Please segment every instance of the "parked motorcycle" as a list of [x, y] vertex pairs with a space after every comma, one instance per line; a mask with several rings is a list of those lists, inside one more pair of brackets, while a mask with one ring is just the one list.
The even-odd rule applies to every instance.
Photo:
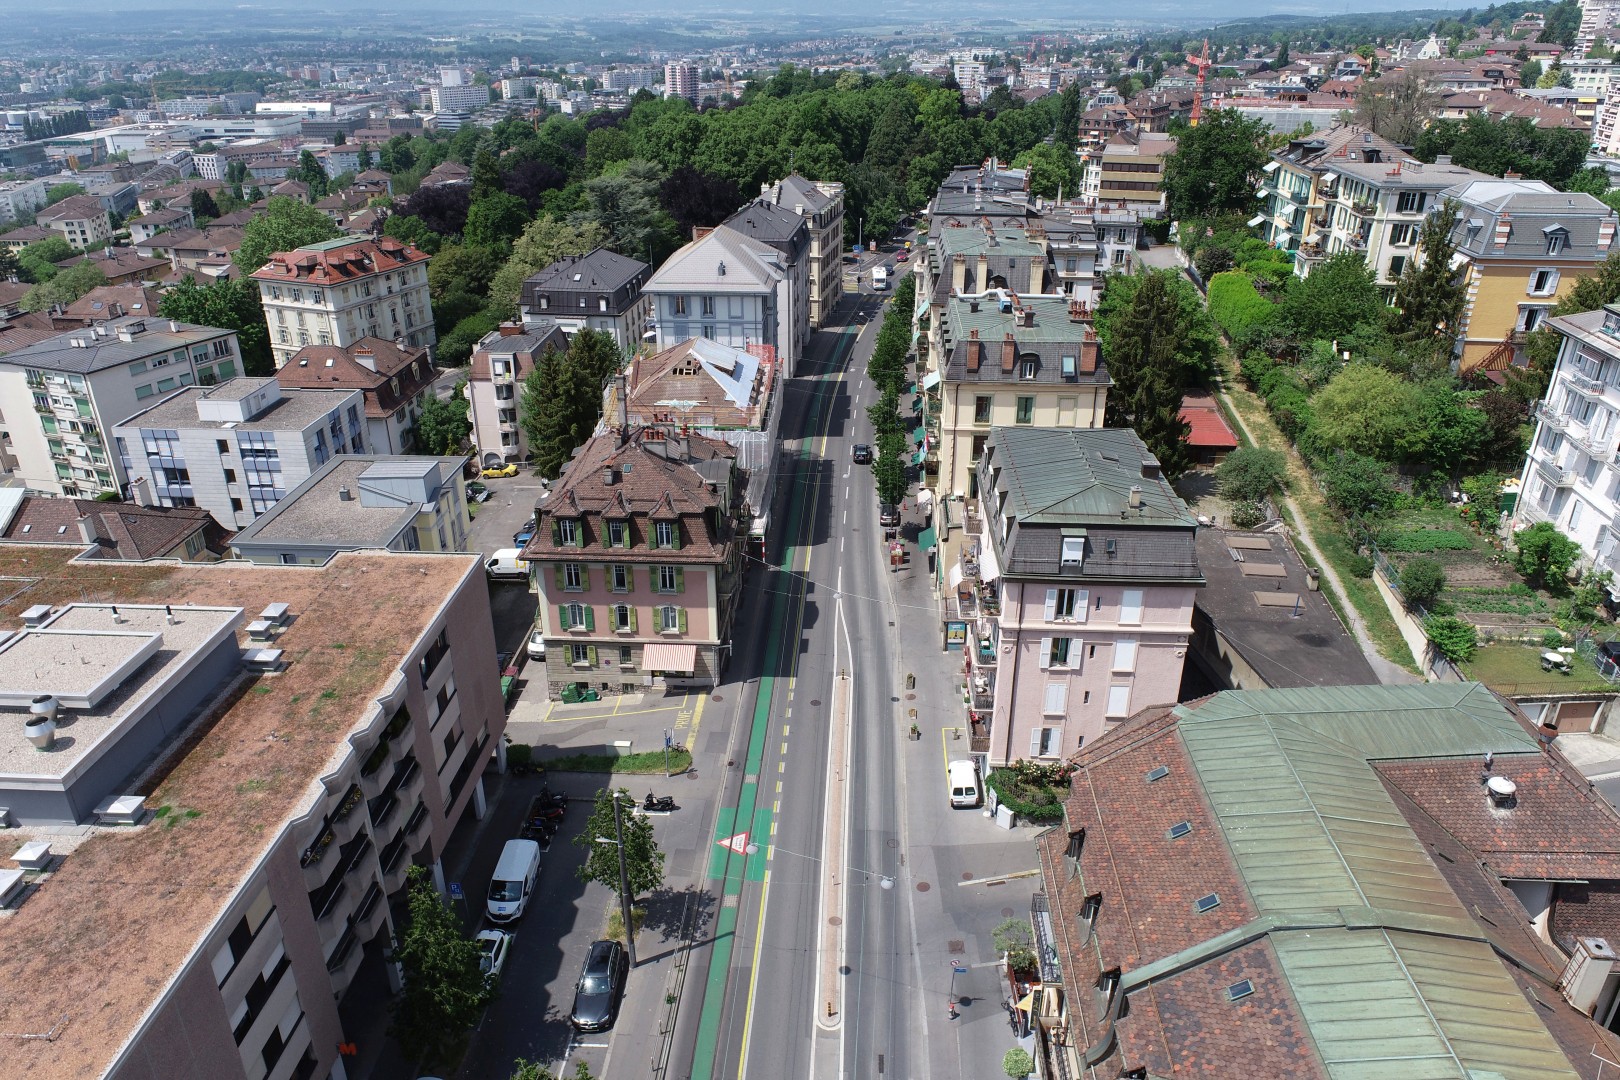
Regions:
[[649, 791], [642, 808], [647, 811], [653, 811], [670, 812], [676, 810], [676, 805], [672, 796], [657, 797]]

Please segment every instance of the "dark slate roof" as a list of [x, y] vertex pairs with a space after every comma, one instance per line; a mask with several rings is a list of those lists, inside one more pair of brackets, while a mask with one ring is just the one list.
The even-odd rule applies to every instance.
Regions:
[[[1553, 265], [1570, 264], [1589, 266], [1612, 250], [1612, 226], [1607, 244], [1602, 242], [1601, 223], [1615, 220], [1615, 212], [1593, 196], [1579, 192], [1560, 192], [1541, 181], [1486, 179], [1449, 187], [1442, 195], [1460, 202], [1460, 212], [1451, 237], [1461, 252], [1473, 258], [1535, 260]], [[1568, 232], [1568, 241], [1558, 256], [1547, 255], [1547, 230], [1560, 226]], [[1496, 225], [1506, 216], [1512, 225], [1505, 247], [1495, 245]]]
[[796, 261], [809, 245], [809, 230], [805, 220], [793, 211], [772, 204], [763, 199], [758, 199], [746, 205], [725, 221], [723, 225], [779, 250], [792, 261]]
[[[953, 340], [944, 365], [943, 379], [955, 383], [1059, 385], [1111, 385], [1091, 323], [1089, 311], [1061, 297], [1030, 297], [1021, 299], [1024, 310], [1034, 313], [1029, 325], [1022, 325], [1009, 295], [1005, 303], [995, 296], [980, 298], [951, 297], [946, 310], [945, 327]], [[1032, 356], [1038, 362], [1033, 380], [1023, 379], [1021, 361]], [[1010, 371], [1004, 363], [1005, 347], [1010, 337], [1016, 361]], [[1063, 357], [1075, 357], [1075, 375], [1067, 378], [1063, 373]]]
[[[609, 313], [620, 314], [637, 300], [650, 268], [647, 264], [599, 247], [583, 255], [563, 257], [524, 281], [522, 288], [522, 306], [538, 309], [536, 297], [539, 293], [558, 294], [610, 294]], [[565, 306], [558, 302], [551, 307], [562, 315]], [[600, 314], [594, 301], [588, 309], [591, 314]]]
[[832, 197], [820, 190], [815, 183], [798, 174], [793, 173], [779, 181], [775, 199], [777, 204], [790, 208], [802, 204], [807, 213], [816, 213], [826, 208], [833, 202]]

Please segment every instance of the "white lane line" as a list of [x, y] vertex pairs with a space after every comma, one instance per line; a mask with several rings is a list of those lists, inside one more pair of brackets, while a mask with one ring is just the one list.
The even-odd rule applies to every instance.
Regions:
[[846, 484], [844, 495], [845, 500], [848, 500], [850, 496], [850, 490], [849, 485]]
[[847, 538], [840, 536], [840, 554], [844, 553], [845, 545], [845, 539]]
[[848, 513], [847, 508], [843, 511], [842, 518], [842, 523], [847, 525], [847, 519]]

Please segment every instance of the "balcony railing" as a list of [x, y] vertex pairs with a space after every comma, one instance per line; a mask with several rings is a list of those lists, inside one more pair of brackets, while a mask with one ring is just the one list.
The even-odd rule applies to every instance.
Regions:
[[1351, 202], [1350, 207], [1351, 211], [1359, 216], [1368, 217], [1372, 216], [1376, 211], [1375, 204], [1363, 202]]
[[1537, 403], [1534, 410], [1534, 416], [1545, 425], [1563, 433], [1569, 427], [1569, 420], [1567, 416], [1554, 410], [1543, 400]]
[[1573, 476], [1564, 468], [1556, 464], [1537, 458], [1536, 461], [1537, 469], [1556, 487], [1570, 486], [1573, 482]]

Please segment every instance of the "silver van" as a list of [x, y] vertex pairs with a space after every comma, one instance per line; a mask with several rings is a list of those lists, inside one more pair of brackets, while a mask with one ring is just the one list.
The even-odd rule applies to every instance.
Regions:
[[538, 843], [532, 840], [512, 839], [505, 844], [490, 884], [486, 907], [486, 915], [492, 922], [503, 923], [514, 921], [522, 915], [538, 879], [541, 853]]
[[950, 804], [953, 808], [974, 808], [980, 806], [982, 801], [981, 785], [977, 767], [973, 761], [968, 759], [959, 759], [948, 762], [947, 774]]

